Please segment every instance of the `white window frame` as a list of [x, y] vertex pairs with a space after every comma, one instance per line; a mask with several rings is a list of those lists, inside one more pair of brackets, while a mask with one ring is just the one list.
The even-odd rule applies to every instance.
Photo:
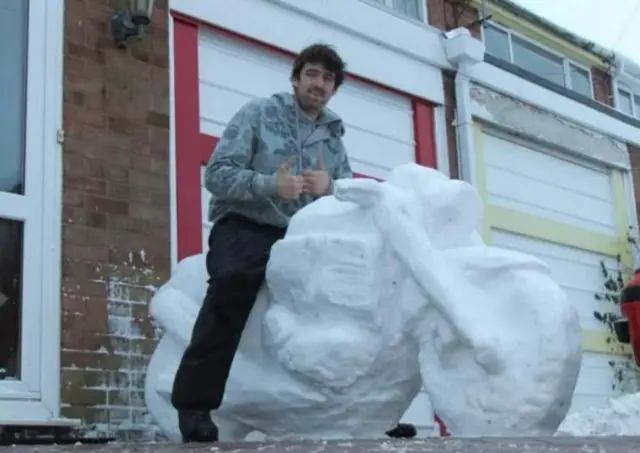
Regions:
[[[589, 96], [593, 100], [595, 97], [593, 79], [591, 68], [573, 60], [567, 58], [559, 52], [544, 45], [522, 34], [494, 22], [488, 22], [487, 25], [495, 28], [507, 34], [508, 38], [510, 63], [518, 66], [514, 62], [514, 55], [513, 50], [512, 37], [522, 40], [544, 51], [561, 59], [563, 63], [564, 80], [565, 84], [564, 87], [573, 91], [570, 69], [570, 65], [588, 72], [590, 89]], [[485, 44], [484, 28], [482, 26], [482, 39]], [[583, 94], [576, 91], [575, 92], [579, 94]]]
[[[621, 84], [616, 84], [614, 95], [614, 101], [616, 109], [622, 113], [629, 116], [634, 117], [638, 117], [640, 114], [636, 109], [634, 97], [638, 96], [632, 89], [625, 85]], [[621, 110], [620, 96], [620, 92], [624, 92], [630, 96], [631, 104], [631, 113]]]
[[0, 380], [0, 424], [28, 422], [38, 423], [55, 421], [59, 417], [60, 397], [61, 264], [62, 180], [62, 148], [56, 137], [62, 123], [62, 90], [63, 82], [62, 67], [64, 20], [64, 0], [30, 0], [28, 24], [27, 87], [26, 105], [25, 170], [25, 193], [21, 195], [0, 192], [0, 217], [23, 221], [23, 259], [21, 314], [21, 380]]
[[[640, 118], [640, 111], [636, 110], [635, 97], [640, 98], [640, 83], [629, 77], [618, 77], [613, 79], [612, 87], [615, 109], [628, 116], [635, 118]], [[631, 96], [631, 114], [621, 110], [620, 101], [620, 92], [622, 91]]]
[[373, 0], [359, 0], [371, 6], [378, 8], [395, 16], [404, 20], [407, 20], [417, 22], [421, 24], [424, 24], [428, 22], [427, 7], [427, 0], [419, 0], [419, 13], [420, 17], [417, 18], [406, 15], [393, 8], [393, 0], [380, 0], [385, 4], [382, 4]]

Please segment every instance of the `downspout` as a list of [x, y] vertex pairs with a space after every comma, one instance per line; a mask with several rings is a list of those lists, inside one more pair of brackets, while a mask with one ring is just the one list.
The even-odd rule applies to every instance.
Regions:
[[455, 123], [457, 144], [459, 172], [460, 178], [476, 187], [475, 174], [474, 131], [471, 101], [471, 82], [470, 74], [473, 64], [468, 61], [461, 61], [458, 65], [455, 77], [456, 121]]
[[[454, 83], [456, 106], [456, 119], [455, 124], [459, 171], [460, 178], [475, 187], [479, 187], [475, 170], [476, 169], [475, 136], [472, 109], [471, 86], [471, 77], [473, 68], [484, 61], [485, 46], [482, 41], [473, 37], [468, 29], [462, 27], [443, 33], [442, 41], [447, 58], [456, 71]], [[482, 231], [482, 225], [478, 225], [478, 231]]]
[[474, 132], [472, 112], [471, 89], [471, 75], [473, 68], [484, 60], [485, 47], [482, 41], [473, 37], [468, 29], [461, 27], [442, 34], [442, 40], [445, 53], [449, 62], [456, 70], [454, 85], [455, 89], [456, 109], [456, 119], [455, 124], [460, 178], [475, 186], [474, 173]]

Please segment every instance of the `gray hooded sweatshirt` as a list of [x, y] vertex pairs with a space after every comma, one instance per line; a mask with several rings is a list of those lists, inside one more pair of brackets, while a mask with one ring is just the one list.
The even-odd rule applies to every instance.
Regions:
[[214, 222], [228, 214], [237, 213], [260, 223], [280, 227], [286, 227], [291, 217], [300, 209], [315, 199], [309, 195], [302, 195], [296, 200], [287, 200], [277, 196], [276, 173], [282, 163], [292, 163], [292, 173], [296, 174], [304, 170], [318, 168], [318, 157], [322, 155], [323, 166], [330, 176], [331, 184], [338, 179], [352, 177], [352, 172], [342, 139], [345, 131], [341, 118], [327, 107], [314, 123], [305, 115], [292, 94], [283, 92], [264, 99], [251, 100], [237, 112], [226, 127], [208, 163], [205, 173], [205, 187], [212, 195], [209, 212], [209, 220]]

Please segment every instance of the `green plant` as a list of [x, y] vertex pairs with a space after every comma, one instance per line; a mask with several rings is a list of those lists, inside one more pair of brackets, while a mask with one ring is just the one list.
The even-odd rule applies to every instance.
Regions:
[[[612, 359], [608, 362], [612, 369], [613, 373], [612, 389], [625, 393], [637, 391], [637, 385], [640, 380], [640, 372], [637, 368], [632, 354], [628, 352], [628, 348], [618, 342], [615, 336], [615, 322], [622, 318], [620, 303], [620, 294], [633, 274], [633, 269], [625, 265], [619, 254], [616, 258], [616, 269], [609, 269], [604, 261], [600, 262], [603, 279], [603, 291], [594, 295], [595, 300], [609, 304], [611, 308], [604, 311], [594, 311], [593, 316], [608, 328], [609, 332], [607, 342], [611, 353], [616, 355], [616, 359]], [[638, 250], [638, 241], [632, 233], [632, 229], [630, 226], [627, 235], [627, 241], [633, 249]]]

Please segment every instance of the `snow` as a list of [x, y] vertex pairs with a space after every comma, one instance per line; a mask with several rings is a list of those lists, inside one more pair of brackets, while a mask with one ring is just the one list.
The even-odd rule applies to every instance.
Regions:
[[[424, 385], [435, 410], [454, 436], [521, 436], [552, 435], [566, 416], [576, 384], [582, 355], [578, 315], [550, 274], [546, 264], [530, 256], [485, 245], [478, 233], [484, 209], [476, 190], [465, 182], [451, 180], [439, 172], [412, 163], [396, 167], [386, 183], [362, 179], [337, 182], [334, 195], [323, 198], [300, 211], [292, 220], [285, 238], [273, 247], [265, 284], [260, 291], [232, 367], [222, 407], [212, 415], [220, 425], [222, 440], [237, 440], [256, 430], [275, 440], [286, 439], [379, 438], [399, 420]], [[178, 441], [177, 415], [170, 403], [171, 385], [205, 292], [206, 276], [203, 254], [181, 260], [170, 280], [161, 286], [151, 301], [150, 314], [165, 332], [148, 366], [145, 393], [146, 403], [156, 422], [170, 439]]]
[[579, 412], [569, 414], [560, 426], [556, 435], [561, 436], [640, 436], [640, 392], [619, 397], [608, 399], [606, 403], [601, 406], [592, 408]]

